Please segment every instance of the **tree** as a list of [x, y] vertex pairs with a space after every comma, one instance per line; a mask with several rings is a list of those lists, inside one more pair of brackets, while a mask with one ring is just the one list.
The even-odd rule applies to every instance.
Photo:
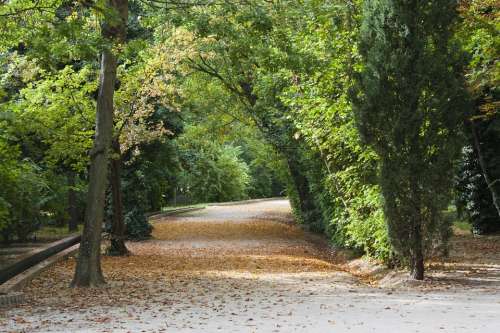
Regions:
[[102, 37], [109, 42], [101, 52], [101, 68], [99, 82], [99, 89], [97, 101], [96, 124], [94, 144], [90, 154], [89, 186], [84, 226], [77, 264], [74, 277], [71, 286], [98, 286], [105, 283], [102, 273], [100, 260], [101, 244], [101, 234], [104, 212], [105, 193], [107, 180], [109, 151], [113, 132], [113, 99], [116, 79], [117, 63], [116, 47], [125, 40], [128, 11], [128, 0], [109, 0], [106, 4], [110, 7], [105, 11], [101, 31]]
[[[126, 229], [121, 190], [121, 174], [123, 166], [123, 157], [132, 152], [135, 156], [141, 153], [139, 148], [155, 141], [160, 141], [166, 136], [171, 136], [175, 134], [169, 129], [164, 117], [159, 117], [164, 111], [175, 113], [180, 111], [178, 101], [181, 94], [177, 80], [186, 73], [179, 69], [178, 63], [186, 51], [172, 52], [169, 40], [150, 41], [153, 45], [142, 51], [143, 44], [139, 41], [135, 41], [141, 51], [128, 59], [123, 65], [119, 66], [120, 82], [120, 87], [115, 94], [115, 107], [116, 111], [115, 124], [115, 129], [112, 141], [113, 152], [110, 173], [113, 211], [110, 235], [110, 245], [106, 253], [116, 255], [127, 255], [128, 251], [125, 245]], [[148, 225], [147, 219], [137, 217], [136, 221], [141, 221]], [[134, 48], [133, 44], [128, 51], [134, 53]], [[146, 230], [149, 226], [144, 226]]]
[[[268, 143], [284, 157], [289, 170], [289, 194], [295, 194], [292, 203], [295, 212], [300, 221], [319, 231], [324, 229], [321, 217], [307, 175], [307, 170], [318, 167], [318, 161], [302, 154], [309, 149], [301, 137], [294, 137], [296, 128], [291, 117], [286, 116], [290, 113], [289, 107], [278, 98], [290, 84], [289, 77], [283, 74], [290, 63], [300, 58], [287, 36], [286, 22], [294, 20], [295, 16], [288, 17], [288, 8], [294, 2], [272, 3], [257, 0], [246, 3], [227, 4], [200, 11], [193, 19], [192, 28], [197, 36], [196, 45], [200, 51], [198, 55], [189, 58], [190, 64], [193, 68], [219, 81], [224, 88], [237, 99], [246, 115], [250, 118]], [[221, 17], [232, 18], [222, 21]]]
[[359, 75], [357, 94], [354, 98], [358, 126], [364, 141], [372, 147], [379, 157], [380, 184], [384, 201], [384, 211], [392, 246], [401, 259], [410, 265], [412, 279], [424, 279], [424, 258], [440, 231], [450, 227], [440, 214], [449, 204], [454, 164], [459, 154], [461, 145], [459, 129], [467, 110], [462, 80], [461, 52], [452, 42], [452, 28], [457, 14], [455, 1], [381, 0], [367, 0], [363, 7], [363, 18], [360, 36], [360, 51], [364, 65]]
[[498, 32], [498, 15], [499, 9], [495, 1], [490, 0], [482, 1], [463, 1], [460, 5], [460, 9], [462, 20], [457, 36], [469, 55], [469, 59], [466, 75], [469, 91], [474, 102], [474, 109], [467, 122], [467, 149], [464, 150], [462, 167], [458, 176], [458, 204], [462, 214], [466, 216], [471, 223], [475, 233], [488, 233], [500, 230], [500, 167], [500, 148], [498, 144], [500, 137], [500, 114], [498, 104], [500, 92], [499, 88], [500, 69], [497, 65], [500, 51], [500, 38]]
[[[79, 174], [84, 174], [87, 162], [87, 152], [91, 145], [93, 131], [92, 124], [96, 105], [91, 97], [96, 88], [95, 72], [91, 66], [80, 66], [77, 70], [69, 66], [56, 70], [42, 69], [42, 62], [14, 51], [6, 54], [4, 59], [7, 63], [0, 75], [0, 92], [3, 102], [0, 107], [5, 124], [2, 130], [6, 133], [11, 145], [21, 147], [18, 159], [31, 161], [38, 171], [38, 177], [43, 178], [46, 183], [47, 190], [44, 196], [38, 198], [40, 203], [38, 215], [42, 217], [37, 227], [44, 223], [62, 225], [69, 217], [73, 217], [75, 231], [78, 214], [76, 207], [82, 187]], [[34, 223], [23, 223], [27, 226]]]
[[300, 52], [292, 66], [289, 80], [293, 83], [281, 98], [291, 111], [291, 117], [297, 129], [295, 135], [303, 138], [307, 145], [310, 160], [319, 160], [320, 166], [307, 170], [310, 181], [317, 204], [320, 208], [326, 233], [335, 245], [350, 248], [389, 264], [393, 264], [380, 197], [380, 190], [376, 176], [377, 157], [373, 150], [361, 144], [359, 132], [356, 127], [352, 105], [349, 99], [348, 90], [353, 84], [353, 69], [361, 65], [355, 42], [359, 34], [360, 14], [359, 1], [338, 2], [334, 1], [326, 3], [312, 1], [296, 7], [296, 16], [302, 18], [293, 21], [301, 23], [289, 27], [286, 35]]

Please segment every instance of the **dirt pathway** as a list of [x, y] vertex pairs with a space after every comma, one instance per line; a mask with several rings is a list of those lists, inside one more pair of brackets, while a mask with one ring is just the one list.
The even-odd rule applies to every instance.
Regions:
[[316, 238], [291, 225], [290, 207], [287, 201], [277, 200], [236, 206], [217, 206], [201, 211], [156, 221], [152, 240], [127, 244], [134, 255], [126, 258], [103, 258], [103, 267], [108, 284], [105, 288], [77, 290], [67, 288], [74, 269], [74, 259], [61, 263], [35, 280], [25, 291], [30, 296], [29, 303], [1, 313], [0, 331], [15, 332], [328, 332], [500, 332], [500, 293], [496, 290], [474, 290], [452, 289], [445, 291], [388, 290], [375, 288], [365, 285], [350, 275], [340, 270], [335, 258]]

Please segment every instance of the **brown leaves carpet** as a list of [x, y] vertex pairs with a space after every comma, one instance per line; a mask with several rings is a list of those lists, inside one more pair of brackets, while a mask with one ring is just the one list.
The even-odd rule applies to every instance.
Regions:
[[140, 242], [128, 242], [127, 245], [132, 255], [125, 257], [102, 256], [102, 266], [108, 286], [97, 289], [68, 289], [75, 268], [75, 258], [71, 258], [53, 267], [34, 280], [25, 290], [29, 298], [28, 306], [67, 307], [83, 308], [97, 304], [101, 305], [132, 304], [142, 300], [154, 299], [158, 295], [165, 291], [188, 287], [194, 283], [207, 283], [212, 280], [239, 278], [242, 274], [247, 277], [260, 274], [273, 273], [329, 272], [336, 271], [340, 268], [334, 261], [334, 257], [319, 240], [306, 233], [298, 227], [284, 221], [291, 221], [289, 209], [274, 209], [271, 217], [265, 209], [254, 211], [254, 207], [241, 205], [230, 208], [232, 219], [222, 214], [218, 214], [216, 208], [209, 208], [208, 212], [176, 217], [165, 218], [155, 222], [151, 240]]

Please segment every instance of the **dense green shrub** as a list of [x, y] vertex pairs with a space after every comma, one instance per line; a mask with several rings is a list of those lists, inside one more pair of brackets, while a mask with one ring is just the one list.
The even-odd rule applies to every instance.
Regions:
[[126, 233], [129, 238], [135, 240], [141, 240], [149, 238], [151, 236], [152, 228], [151, 224], [147, 220], [143, 211], [136, 207], [129, 210], [124, 214], [124, 219], [126, 227], [127, 232]]
[[[127, 167], [122, 174], [123, 207], [124, 213], [124, 221], [126, 228], [126, 233], [127, 237], [133, 240], [138, 240], [150, 238], [152, 228], [145, 215], [151, 211], [148, 199], [148, 189], [145, 175], [141, 167], [145, 167], [141, 161], [135, 161], [135, 163]], [[112, 210], [110, 206], [108, 210]]]
[[179, 178], [179, 192], [185, 196], [189, 202], [219, 202], [235, 200], [239, 200], [247, 198], [247, 190], [250, 179], [248, 166], [244, 161], [240, 159], [241, 149], [230, 145], [222, 145], [216, 142], [207, 140], [203, 137], [198, 136], [197, 128], [189, 128], [183, 136], [179, 140], [179, 154], [183, 170]]
[[389, 262], [392, 256], [382, 209], [382, 202], [376, 176], [376, 166], [377, 158], [372, 149], [362, 146], [360, 136], [355, 125], [352, 107], [347, 95], [348, 89], [352, 84], [351, 72], [355, 66], [359, 66], [359, 57], [352, 47], [358, 34], [359, 16], [354, 14], [353, 8], [327, 4], [318, 5], [313, 3], [304, 5], [302, 9], [314, 14], [314, 24], [308, 24], [307, 20], [291, 37], [301, 57], [308, 59], [307, 66], [299, 62], [289, 80], [299, 82], [287, 89], [280, 99], [291, 108], [296, 131], [295, 137], [303, 140], [307, 146], [305, 158], [310, 162], [305, 169], [316, 205], [321, 212], [320, 217], [323, 227], [335, 245], [356, 249], [373, 257]]
[[2, 185], [0, 188], [0, 230], [3, 240], [7, 242], [15, 238], [22, 241], [27, 239], [31, 233], [37, 230], [42, 220], [42, 216], [41, 209], [44, 204], [48, 194], [48, 188], [42, 174], [32, 162], [28, 161], [18, 161], [19, 155], [17, 149], [12, 147], [8, 147], [2, 137], [0, 137], [0, 182]]

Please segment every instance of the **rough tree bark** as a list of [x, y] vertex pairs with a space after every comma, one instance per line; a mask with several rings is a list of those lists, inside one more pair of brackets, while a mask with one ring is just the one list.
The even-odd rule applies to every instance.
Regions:
[[[405, 210], [410, 210], [408, 214], [403, 214], [410, 216], [409, 221], [400, 220], [400, 224], [410, 223], [408, 233], [408, 245], [410, 257], [410, 278], [417, 280], [423, 280], [425, 271], [424, 260], [424, 242], [422, 229], [427, 218], [423, 212], [425, 209], [425, 204], [423, 204], [423, 196], [420, 190], [421, 186], [421, 177], [419, 174], [420, 163], [409, 162], [410, 176], [409, 180], [410, 194], [403, 200], [412, 204], [401, 205], [407, 209]], [[419, 136], [420, 131], [415, 131], [411, 140], [412, 144], [409, 148], [410, 156], [418, 157], [414, 160], [419, 161], [423, 155], [422, 148], [419, 143]], [[409, 108], [417, 111], [417, 97]]]
[[105, 283], [100, 263], [101, 245], [101, 236], [104, 213], [104, 208], [108, 161], [108, 152], [111, 141], [113, 129], [113, 100], [116, 78], [117, 58], [113, 50], [114, 42], [124, 41], [128, 16], [128, 0], [107, 0], [110, 12], [105, 15], [102, 26], [101, 33], [104, 38], [109, 41], [109, 48], [103, 49], [101, 57], [101, 65], [97, 103], [96, 122], [94, 144], [90, 154], [89, 184], [84, 226], [77, 264], [74, 277], [71, 285], [77, 287], [98, 286]]
[[113, 158], [111, 160], [111, 169], [110, 178], [112, 194], [113, 211], [112, 222], [110, 237], [110, 245], [107, 250], [108, 255], [123, 256], [130, 254], [125, 244], [125, 235], [126, 227], [124, 222], [121, 183], [121, 171], [122, 161], [120, 144], [118, 138], [115, 138], [112, 143]]
[[414, 222], [412, 233], [410, 237], [412, 238], [411, 242], [412, 244], [411, 253], [411, 257], [410, 270], [411, 268], [410, 276], [412, 279], [419, 280], [424, 280], [424, 258], [422, 244], [422, 236], [420, 228], [420, 224]]

